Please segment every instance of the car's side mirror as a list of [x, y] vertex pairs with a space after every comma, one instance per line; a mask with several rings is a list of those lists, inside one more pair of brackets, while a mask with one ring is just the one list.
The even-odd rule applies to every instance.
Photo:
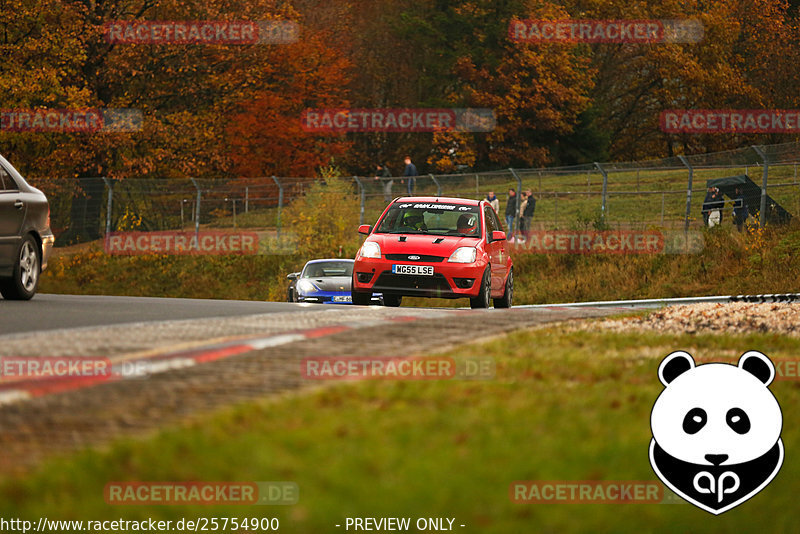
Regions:
[[506, 236], [505, 232], [501, 231], [493, 231], [491, 235], [491, 240], [494, 241], [501, 241], [506, 240]]
[[287, 275], [287, 279], [292, 280], [296, 280], [299, 276], [302, 273], [298, 272], [293, 272], [295, 273], [289, 273], [291, 274]]
[[368, 235], [371, 233], [372, 227], [371, 225], [363, 224], [359, 226], [358, 231], [359, 234]]

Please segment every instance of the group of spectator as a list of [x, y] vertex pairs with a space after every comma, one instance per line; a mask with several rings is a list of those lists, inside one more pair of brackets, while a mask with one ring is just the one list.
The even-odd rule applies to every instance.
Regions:
[[[519, 219], [519, 235], [523, 240], [527, 236], [530, 230], [530, 224], [535, 212], [536, 200], [531, 190], [521, 192], [519, 208], [517, 208], [517, 191], [512, 188], [508, 190], [508, 197], [505, 212], [505, 218], [509, 236], [514, 236], [515, 220]], [[493, 191], [487, 195], [487, 199], [498, 214], [499, 212], [499, 201]]]
[[[529, 232], [531, 221], [534, 215], [536, 204], [536, 200], [531, 190], [522, 191], [519, 208], [517, 208], [517, 191], [511, 187], [508, 191], [508, 197], [505, 212], [505, 218], [508, 229], [508, 234], [513, 237], [515, 220], [519, 219], [519, 234], [523, 240]], [[392, 190], [394, 179], [387, 165], [383, 163], [377, 163], [374, 179], [382, 181], [384, 201], [388, 203], [393, 199]], [[405, 167], [401, 182], [407, 184], [407, 196], [414, 196], [415, 178], [418, 174], [417, 169], [409, 156], [404, 156]], [[486, 198], [496, 212], [500, 214], [500, 201], [492, 190]]]
[[[392, 190], [394, 180], [389, 169], [385, 163], [378, 163], [376, 166], [376, 173], [374, 179], [382, 181], [384, 201], [388, 203], [393, 199]], [[406, 155], [404, 159], [405, 168], [401, 179], [401, 183], [407, 183], [407, 196], [413, 196], [415, 184], [415, 177], [419, 175], [417, 169], [412, 161], [410, 156]]]
[[[706, 194], [702, 207], [702, 214], [705, 226], [710, 228], [721, 224], [723, 219], [723, 210], [725, 205], [725, 201], [722, 192], [716, 187], [709, 187]], [[739, 231], [741, 232], [749, 215], [748, 208], [742, 189], [738, 186], [735, 190], [733, 202], [733, 221]]]

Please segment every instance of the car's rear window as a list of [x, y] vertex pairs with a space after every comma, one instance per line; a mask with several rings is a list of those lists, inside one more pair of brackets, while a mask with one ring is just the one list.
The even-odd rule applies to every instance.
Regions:
[[454, 203], [398, 202], [391, 206], [377, 228], [376, 233], [395, 233], [445, 235], [472, 237], [481, 237], [479, 206]]
[[330, 262], [321, 262], [309, 264], [305, 267], [302, 277], [307, 278], [337, 277], [338, 276], [348, 277], [352, 276], [353, 270], [353, 262], [337, 261], [332, 261]]

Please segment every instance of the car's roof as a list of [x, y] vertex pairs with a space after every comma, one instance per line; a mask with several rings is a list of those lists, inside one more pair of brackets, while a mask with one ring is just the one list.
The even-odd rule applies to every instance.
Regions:
[[480, 205], [480, 200], [451, 197], [421, 197], [414, 196], [410, 197], [401, 197], [396, 199], [395, 202], [416, 202], [439, 203], [455, 203], [475, 206]]
[[325, 259], [318, 259], [310, 260], [306, 263], [309, 264], [327, 262], [354, 262], [354, 260], [353, 259], [345, 258], [329, 258]]

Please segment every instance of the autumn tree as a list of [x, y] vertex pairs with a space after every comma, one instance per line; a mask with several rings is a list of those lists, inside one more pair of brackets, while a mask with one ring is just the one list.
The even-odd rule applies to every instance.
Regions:
[[[2, 107], [95, 108], [136, 108], [145, 114], [142, 132], [113, 134], [2, 133], [31, 177], [51, 176], [81, 180], [102, 176], [114, 179], [132, 179], [143, 176], [168, 177], [228, 177], [254, 163], [246, 153], [250, 148], [242, 144], [271, 129], [272, 138], [282, 137], [285, 145], [268, 147], [268, 140], [257, 141], [255, 150], [264, 145], [262, 161], [285, 162], [285, 168], [272, 168], [277, 175], [310, 170], [314, 162], [299, 168], [287, 164], [295, 159], [282, 151], [292, 144], [302, 108], [331, 98], [347, 61], [332, 54], [321, 39], [310, 37], [295, 45], [270, 45], [118, 44], [105, 39], [103, 24], [113, 21], [171, 20], [175, 21], [218, 20], [259, 21], [297, 17], [289, 4], [275, 0], [185, 2], [181, 0], [113, 0], [108, 2], [37, 0], [19, 3], [18, 10], [4, 11], [0, 23], [6, 25], [4, 57], [0, 60], [0, 81], [5, 89]], [[75, 228], [66, 240], [98, 237], [101, 196], [91, 190], [73, 200], [73, 222], [87, 214], [86, 228]], [[263, 124], [253, 115], [254, 132], [245, 140], [235, 126], [235, 119], [244, 120], [243, 114], [258, 113], [264, 101], [281, 110], [280, 123]], [[342, 150], [335, 142], [328, 155], [326, 143], [317, 142], [315, 154], [321, 163]], [[298, 155], [304, 148], [301, 144], [293, 154]]]

